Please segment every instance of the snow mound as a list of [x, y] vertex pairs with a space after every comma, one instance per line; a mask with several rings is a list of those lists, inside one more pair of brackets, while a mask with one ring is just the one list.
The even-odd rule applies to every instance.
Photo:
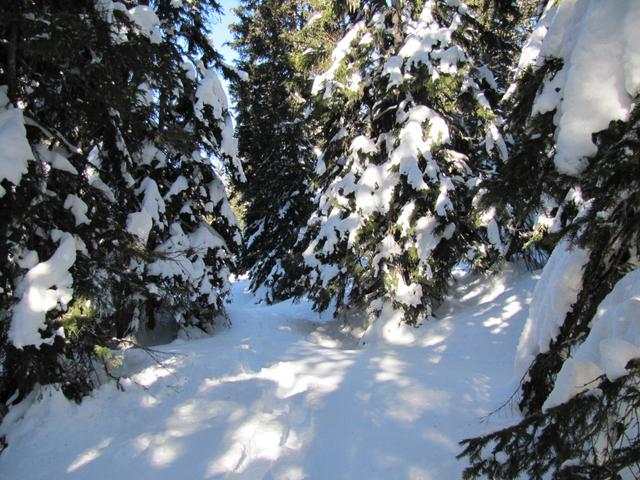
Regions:
[[633, 99], [640, 90], [640, 5], [637, 0], [621, 0], [614, 2], [580, 1], [567, 1], [559, 2], [552, 0], [549, 4], [537, 28], [525, 48], [520, 63], [521, 69], [531, 64], [538, 68], [548, 58], [561, 58], [564, 62], [562, 69], [552, 78], [547, 78], [534, 104], [532, 114], [543, 113], [556, 110], [555, 122], [557, 126], [557, 151], [554, 161], [558, 172], [578, 177], [586, 166], [586, 158], [595, 154], [598, 150], [592, 140], [593, 133], [606, 129], [612, 120], [626, 120], [633, 106]]
[[403, 322], [404, 313], [403, 310], [394, 308], [392, 303], [388, 301], [382, 304], [378, 317], [373, 321], [363, 337], [362, 344], [376, 345], [382, 342], [388, 344], [398, 346], [405, 345], [410, 345], [416, 342], [417, 337], [415, 332], [416, 328], [410, 326]]
[[589, 258], [589, 251], [571, 246], [568, 240], [563, 240], [557, 245], [542, 272], [542, 276], [535, 289], [527, 321], [521, 335], [516, 356], [516, 374], [521, 377], [525, 374], [537, 354], [548, 351], [549, 345], [557, 336], [567, 314], [576, 300], [583, 283], [582, 271]]

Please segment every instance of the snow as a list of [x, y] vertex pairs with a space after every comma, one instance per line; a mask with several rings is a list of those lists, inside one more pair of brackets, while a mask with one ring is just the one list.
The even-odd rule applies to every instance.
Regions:
[[562, 58], [565, 64], [552, 80], [548, 78], [533, 107], [532, 114], [543, 113], [556, 109], [555, 122], [557, 126], [557, 151], [554, 160], [558, 172], [578, 177], [587, 165], [586, 159], [598, 152], [591, 135], [606, 128], [612, 120], [626, 120], [633, 106], [633, 100], [640, 86], [640, 54], [638, 24], [640, 17], [640, 3], [635, 0], [621, 0], [613, 3], [593, 1], [567, 1], [548, 7], [540, 25], [527, 45], [520, 62], [521, 67], [535, 62], [538, 67], [545, 58]]
[[156, 183], [151, 177], [145, 177], [134, 193], [139, 194], [144, 193], [142, 204], [142, 209], [148, 213], [151, 218], [156, 222], [160, 222], [160, 214], [165, 213], [165, 205]]
[[339, 210], [334, 208], [326, 218], [316, 238], [308, 247], [304, 252], [305, 262], [311, 266], [318, 266], [316, 258], [312, 253], [319, 240], [326, 239], [325, 243], [322, 249], [323, 254], [330, 255], [340, 239], [347, 238], [349, 247], [353, 245], [358, 229], [362, 224], [362, 220], [357, 214], [351, 214], [343, 219]]
[[351, 50], [351, 46], [360, 33], [366, 26], [364, 21], [360, 21], [353, 26], [337, 44], [332, 53], [332, 58], [333, 62], [329, 69], [324, 73], [315, 77], [312, 89], [312, 95], [317, 95], [323, 88], [325, 91], [325, 97], [330, 96], [333, 90], [332, 84], [335, 74], [342, 62], [347, 56]]
[[403, 63], [403, 58], [399, 56], [391, 56], [385, 63], [383, 69], [383, 75], [389, 76], [389, 81], [387, 89], [389, 89], [394, 86], [398, 86], [402, 84], [403, 75], [401, 70]]
[[493, 149], [497, 147], [500, 158], [502, 161], [506, 161], [508, 158], [508, 149], [502, 135], [495, 124], [489, 121], [486, 126], [486, 133], [485, 146], [487, 153], [490, 153]]
[[[403, 312], [402, 310], [394, 308], [392, 302], [387, 301], [382, 303], [378, 317], [374, 323], [367, 329], [362, 337], [363, 344], [374, 345], [387, 344], [397, 346], [407, 346], [416, 342], [416, 336], [413, 331], [413, 327], [407, 327], [402, 324]], [[377, 376], [384, 381], [388, 379], [388, 373]], [[394, 416], [398, 416], [400, 412], [396, 411]], [[397, 367], [392, 370], [399, 370]]]
[[193, 272], [193, 267], [189, 258], [183, 253], [192, 247], [188, 237], [184, 232], [181, 226], [177, 223], [174, 223], [169, 227], [171, 236], [163, 243], [157, 247], [156, 251], [161, 254], [159, 259], [147, 266], [147, 273], [152, 276], [157, 276], [163, 278], [180, 277], [186, 280], [192, 276]]
[[457, 71], [457, 64], [466, 60], [466, 56], [460, 47], [455, 45], [443, 50], [436, 51], [431, 54], [432, 58], [441, 60], [437, 69], [444, 74], [455, 74]]
[[[148, 38], [151, 43], [158, 44], [162, 42], [162, 37], [160, 25], [160, 20], [152, 8], [146, 5], [139, 5], [129, 9], [121, 2], [115, 2], [111, 0], [97, 0], [95, 3], [96, 9], [103, 17], [106, 22], [114, 23], [114, 11], [120, 11], [124, 13], [135, 26], [135, 32]], [[126, 39], [126, 31], [123, 27], [121, 30], [112, 30], [112, 37], [116, 43], [123, 43]], [[171, 5], [175, 5], [174, 1]]]
[[430, 272], [430, 267], [428, 262], [431, 256], [431, 252], [437, 247], [443, 236], [435, 233], [436, 228], [439, 226], [439, 222], [436, 216], [427, 215], [419, 218], [415, 224], [415, 229], [417, 248], [420, 259], [421, 266], [428, 272]]
[[547, 5], [534, 30], [526, 41], [524, 45], [519, 59], [517, 72], [520, 73], [526, 70], [530, 66], [534, 66], [537, 62], [539, 67], [544, 59], [540, 55], [541, 49], [547, 35], [550, 23], [554, 20], [558, 7], [558, 2], [549, 2]]
[[220, 213], [226, 220], [229, 225], [234, 226], [238, 226], [238, 220], [233, 212], [228, 200], [224, 183], [217, 175], [214, 180], [207, 186], [210, 200], [214, 206], [220, 204]]
[[86, 174], [88, 181], [90, 185], [103, 193], [103, 194], [110, 202], [115, 203], [116, 199], [114, 194], [110, 187], [102, 180], [99, 174], [99, 170], [101, 166], [101, 160], [98, 147], [94, 147], [90, 152], [87, 159]]
[[138, 212], [134, 212], [128, 215], [127, 219], [126, 230], [130, 233], [138, 238], [143, 245], [146, 245], [150, 233], [153, 226], [153, 219], [145, 210]]
[[186, 61], [181, 64], [181, 69], [184, 71], [187, 78], [192, 81], [196, 81], [197, 77], [197, 71], [195, 65], [190, 61]]
[[400, 49], [399, 55], [406, 59], [407, 69], [415, 65], [425, 64], [433, 75], [437, 75], [431, 60], [438, 60], [438, 70], [444, 74], [454, 74], [457, 70], [457, 63], [466, 60], [465, 55], [458, 46], [447, 47], [451, 41], [452, 33], [459, 27], [459, 17], [455, 16], [450, 27], [440, 27], [434, 20], [432, 13], [433, 1], [426, 1], [418, 21], [414, 28], [409, 28], [409, 34], [404, 44]]
[[246, 239], [245, 244], [245, 245], [247, 249], [251, 247], [257, 238], [261, 236], [264, 232], [264, 228], [265, 224], [264, 220], [261, 220], [259, 225], [258, 227], [255, 231], [250, 237]]
[[415, 201], [411, 201], [404, 205], [401, 211], [398, 219], [397, 224], [401, 229], [401, 234], [404, 236], [408, 235], [409, 231], [412, 226], [410, 219], [415, 209]]
[[329, 282], [333, 279], [340, 273], [340, 269], [336, 265], [328, 264], [323, 264], [319, 269], [320, 273], [319, 277], [320, 277], [322, 288], [327, 288]]
[[[19, 185], [23, 175], [28, 172], [28, 160], [34, 160], [32, 151], [26, 137], [26, 130], [24, 126], [24, 118], [21, 110], [12, 107], [4, 108], [4, 105], [0, 105], [0, 181], [7, 180], [17, 186]], [[6, 190], [0, 185], [0, 199], [6, 194]], [[6, 98], [4, 91], [0, 91], [1, 95]]]
[[359, 42], [359, 45], [364, 46], [370, 45], [373, 41], [373, 36], [370, 32], [366, 32], [361, 38]]
[[348, 86], [347, 87], [348, 89], [354, 92], [358, 92], [359, 91], [363, 81], [363, 78], [360, 72], [356, 71], [351, 75]]
[[213, 111], [214, 118], [223, 119], [223, 113], [228, 110], [228, 101], [222, 84], [218, 75], [215, 70], [209, 69], [200, 82], [196, 91], [196, 95], [197, 101], [195, 105], [196, 113], [201, 120], [203, 118], [202, 113], [203, 108], [207, 105], [211, 107]]
[[223, 127], [222, 125], [221, 140], [221, 152], [231, 158], [234, 162], [234, 166], [239, 173], [243, 171], [240, 163], [238, 159], [238, 142], [237, 137], [235, 137], [233, 120], [230, 115], [227, 115]]
[[628, 373], [625, 368], [629, 361], [640, 357], [640, 316], [640, 270], [634, 270], [623, 277], [601, 303], [590, 325], [591, 329], [585, 341], [579, 345], [563, 365], [556, 379], [554, 387], [542, 408], [547, 409], [565, 402], [580, 392], [597, 387], [595, 380], [604, 374], [612, 382]]
[[128, 10], [128, 17], [135, 23], [139, 30], [139, 32], [149, 38], [151, 42], [157, 44], [161, 43], [162, 39], [160, 28], [160, 21], [153, 9], [146, 5], [139, 5]]
[[540, 281], [537, 285], [529, 311], [529, 315], [520, 339], [516, 356], [516, 373], [520, 376], [524, 375], [537, 354], [547, 352], [551, 341], [555, 339], [566, 317], [575, 302], [582, 287], [583, 279], [583, 269], [589, 259], [589, 251], [570, 245], [569, 241], [565, 239], [558, 243], [542, 272]]
[[428, 189], [428, 185], [423, 181], [423, 173], [418, 164], [421, 153], [429, 151], [422, 137], [422, 127], [420, 121], [409, 121], [401, 130], [399, 136], [399, 144], [392, 154], [391, 159], [393, 163], [399, 165], [399, 172], [406, 176], [408, 183], [417, 191]]
[[160, 150], [151, 142], [146, 142], [143, 147], [139, 156], [138, 160], [141, 165], [152, 165], [153, 162], [157, 162], [156, 168], [160, 168], [166, 166], [166, 155]]
[[348, 130], [343, 127], [330, 139], [330, 143], [335, 142], [342, 139], [346, 137], [348, 133]]
[[183, 191], [187, 190], [189, 186], [188, 180], [184, 176], [180, 175], [172, 184], [169, 190], [165, 195], [164, 198], [165, 201], [169, 200], [172, 196], [177, 195]]
[[486, 226], [487, 234], [489, 241], [501, 255], [505, 255], [508, 249], [508, 245], [503, 242], [500, 233], [499, 225], [496, 219], [497, 212], [494, 207], [492, 207], [485, 211], [484, 211], [480, 217], [482, 224]]
[[155, 181], [149, 177], [145, 177], [142, 181], [140, 185], [135, 191], [137, 195], [143, 194], [143, 200], [141, 206], [141, 211], [128, 214], [126, 227], [128, 232], [137, 237], [143, 245], [146, 245], [151, 230], [155, 221], [161, 231], [164, 229], [164, 225], [161, 221], [161, 216], [165, 211], [165, 205], [164, 200], [159, 192], [158, 187]]
[[360, 152], [363, 154], [372, 154], [378, 152], [378, 148], [375, 142], [369, 138], [361, 134], [352, 141], [350, 149], [352, 153]]
[[237, 74], [241, 81], [246, 82], [248, 82], [250, 78], [248, 73], [245, 71], [238, 69], [234, 67], [231, 67], [233, 71]]
[[381, 261], [384, 259], [390, 259], [402, 253], [402, 251], [400, 247], [397, 243], [392, 235], [387, 235], [378, 246], [378, 250], [376, 254], [373, 258], [370, 265], [374, 270], [374, 277], [378, 276], [380, 260]]
[[220, 145], [220, 154], [227, 157], [231, 164], [239, 181], [245, 182], [246, 178], [243, 170], [241, 161], [238, 155], [238, 141], [234, 131], [234, 124], [229, 109], [228, 99], [221, 81], [216, 71], [212, 68], [207, 70], [197, 87], [196, 92], [195, 114], [198, 119], [203, 120], [205, 119], [203, 112], [206, 106], [211, 107], [214, 118], [218, 120], [217, 125], [221, 132]]
[[[421, 105], [412, 108], [407, 112], [400, 110], [398, 114], [398, 123], [406, 122], [399, 133], [399, 144], [391, 154], [391, 165], [399, 165], [399, 173], [407, 177], [407, 181], [416, 191], [427, 190], [429, 187], [423, 179], [423, 173], [418, 164], [420, 156], [424, 155], [427, 159], [427, 174], [432, 179], [437, 179], [437, 166], [431, 158], [430, 149], [434, 143], [447, 143], [449, 139], [449, 132], [445, 122], [432, 109]], [[427, 131], [427, 139], [423, 139], [423, 131], [422, 124], [429, 119], [429, 127]]]
[[395, 294], [394, 299], [395, 300], [407, 306], [415, 307], [422, 304], [422, 296], [423, 294], [421, 285], [413, 283], [407, 285], [402, 275], [398, 275], [398, 283]]
[[396, 185], [397, 185], [399, 178], [397, 174], [390, 170], [391, 165], [388, 161], [381, 165], [369, 164], [358, 181], [356, 186], [355, 195], [356, 206], [359, 210], [364, 218], [368, 217], [375, 212], [386, 214], [390, 207]]
[[226, 244], [221, 235], [210, 226], [204, 223], [202, 223], [189, 237], [191, 244], [195, 250], [204, 252], [209, 249], [216, 249], [222, 247], [226, 247]]
[[15, 293], [20, 300], [14, 308], [8, 335], [11, 342], [16, 348], [23, 348], [27, 346], [34, 346], [38, 348], [43, 344], [53, 343], [53, 338], [43, 339], [39, 331], [46, 328], [46, 313], [59, 306], [64, 309], [72, 297], [72, 284], [73, 280], [69, 270], [75, 262], [76, 256], [76, 244], [73, 236], [67, 233], [60, 233], [60, 245], [50, 259], [31, 268], [19, 283]]
[[63, 207], [71, 211], [74, 216], [76, 226], [83, 224], [87, 224], [91, 223], [91, 221], [86, 214], [88, 210], [88, 206], [82, 199], [77, 196], [72, 194], [68, 194], [65, 200]]
[[39, 258], [37, 252], [33, 250], [25, 250], [17, 257], [17, 262], [20, 267], [24, 269], [30, 269], [36, 266], [39, 262]]
[[233, 284], [234, 302], [227, 308], [233, 325], [213, 336], [156, 347], [163, 352], [160, 366], [139, 349], [123, 352], [124, 365], [115, 372], [126, 375], [121, 393], [108, 382], [78, 405], [65, 399], [54, 387], [41, 388], [18, 406], [12, 407], [0, 429], [9, 444], [0, 457], [0, 469], [7, 478], [37, 479], [48, 478], [134, 479], [216, 478], [239, 479], [353, 478], [460, 479], [465, 465], [456, 460], [460, 440], [512, 424], [512, 415], [497, 415], [481, 420], [516, 389], [517, 381], [505, 360], [513, 352], [535, 281], [530, 275], [511, 272], [488, 281], [469, 276], [458, 276], [458, 285], [438, 313], [439, 319], [417, 328], [397, 324], [391, 307], [385, 305], [388, 322], [376, 330], [378, 322], [359, 340], [366, 325], [349, 333], [340, 323], [313, 313], [309, 302], [255, 305], [255, 298], [246, 292], [247, 280]]
[[[317, 176], [323, 175], [326, 171], [326, 165], [324, 161], [324, 157], [323, 153], [318, 147], [314, 148], [314, 153], [317, 159], [315, 167], [314, 172]], [[343, 131], [347, 134], [345, 129], [341, 129], [341, 133]], [[330, 141], [334, 141], [333, 139]]]
[[[207, 296], [207, 300], [210, 305], [215, 305], [218, 300], [219, 293], [225, 288], [215, 289], [211, 282], [211, 277], [215, 277], [225, 284], [229, 273], [224, 267], [216, 272], [210, 262], [205, 263], [205, 258], [212, 253], [218, 257], [226, 255], [227, 246], [224, 240], [215, 229], [203, 222], [193, 232], [185, 233], [180, 224], [176, 223], [171, 224], [169, 228], [170, 237], [155, 249], [158, 259], [147, 266], [147, 274], [165, 279], [177, 278], [197, 286], [200, 294]], [[189, 256], [184, 252], [190, 252]]]
[[501, 238], [500, 231], [498, 223], [496, 219], [492, 219], [487, 226], [487, 232], [488, 238], [490, 242], [496, 249], [501, 255], [506, 255], [508, 248], [503, 242]]
[[33, 150], [36, 152], [41, 160], [51, 165], [52, 168], [62, 171], [65, 171], [74, 175], [78, 175], [78, 171], [68, 159], [58, 150], [50, 150], [48, 146], [41, 144], [34, 146]]

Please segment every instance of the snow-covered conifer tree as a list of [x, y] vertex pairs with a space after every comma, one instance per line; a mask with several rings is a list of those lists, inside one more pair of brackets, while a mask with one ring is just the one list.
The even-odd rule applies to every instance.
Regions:
[[317, 208], [298, 240], [303, 260], [309, 271], [305, 279], [308, 290], [320, 309], [327, 308], [334, 301], [337, 308], [371, 306], [376, 311], [414, 323], [429, 317], [445, 291], [452, 269], [460, 260], [481, 265], [487, 256], [502, 253], [504, 248], [492, 215], [476, 214], [472, 200], [483, 179], [483, 170], [490, 171], [509, 154], [500, 132], [500, 120], [490, 100], [499, 86], [485, 64], [472, 32], [480, 26], [465, 3], [456, 1], [426, 1], [419, 9], [411, 2], [397, 2], [388, 5], [384, 2], [362, 2], [332, 54], [328, 67], [316, 77], [311, 91], [315, 98], [312, 117], [319, 127], [315, 187]]
[[240, 237], [219, 170], [210, 162], [214, 156], [241, 178], [227, 102], [215, 70], [220, 60], [207, 39], [207, 24], [219, 5], [214, 1], [195, 4], [177, 1], [153, 3], [98, 1], [85, 4], [17, 2], [1, 7], [3, 46], [8, 62], [2, 73], [5, 87], [0, 99], [2, 156], [0, 160], [2, 228], [2, 295], [1, 359], [3, 365], [0, 392], [2, 399], [23, 397], [35, 383], [61, 383], [66, 394], [77, 398], [91, 388], [95, 356], [114, 344], [112, 340], [152, 326], [162, 315], [174, 319], [178, 326], [191, 324], [206, 328], [222, 310], [229, 272]]
[[[521, 169], [530, 171], [533, 186], [513, 181], [511, 191], [502, 194], [510, 200], [534, 192], [532, 205], [512, 204], [514, 223], [533, 231], [532, 236], [543, 239], [550, 234], [561, 238], [554, 248], [534, 294], [517, 353], [516, 368], [522, 378], [520, 408], [525, 417], [517, 426], [466, 442], [465, 454], [471, 461], [466, 478], [488, 475], [492, 478], [515, 478], [524, 474], [532, 478], [612, 478], [637, 475], [640, 443], [638, 416], [640, 397], [638, 393], [640, 342], [638, 315], [638, 206], [640, 131], [637, 102], [640, 91], [640, 51], [637, 47], [640, 5], [632, 1], [613, 4], [578, 2], [550, 2], [521, 55], [521, 69], [528, 68], [514, 88], [524, 103], [517, 105], [533, 130], [544, 128], [543, 138], [532, 135], [518, 148], [536, 144], [532, 157], [523, 156]], [[540, 85], [530, 90], [535, 77]], [[509, 175], [507, 163], [503, 175]]]
[[233, 28], [235, 33], [235, 47], [240, 52], [239, 69], [246, 74], [233, 83], [233, 90], [238, 102], [238, 122], [239, 152], [244, 162], [247, 181], [238, 185], [245, 209], [244, 220], [246, 224], [244, 229], [245, 245], [242, 258], [242, 267], [250, 272], [253, 291], [263, 287], [261, 295], [269, 302], [291, 296], [297, 274], [291, 258], [291, 250], [297, 238], [297, 233], [310, 213], [311, 199], [307, 187], [313, 163], [303, 111], [309, 88], [305, 73], [295, 62], [295, 56], [300, 48], [296, 35], [307, 20], [308, 12], [303, 1], [252, 0], [243, 2], [237, 10], [239, 21]]

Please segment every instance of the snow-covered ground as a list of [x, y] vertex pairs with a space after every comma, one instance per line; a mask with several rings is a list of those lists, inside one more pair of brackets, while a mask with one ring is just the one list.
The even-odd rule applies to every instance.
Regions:
[[333, 322], [312, 312], [308, 304], [256, 305], [242, 280], [234, 285], [234, 302], [228, 307], [233, 326], [216, 336], [156, 347], [166, 353], [160, 366], [142, 351], [128, 350], [122, 370], [131, 376], [121, 393], [108, 383], [78, 405], [69, 402], [52, 387], [41, 390], [20, 421], [15, 419], [20, 410], [15, 408], [2, 428], [10, 445], [0, 456], [0, 479], [210, 479], [218, 478], [275, 479], [459, 479], [464, 465], [455, 459], [461, 439], [516, 422], [517, 416], [509, 406], [488, 418], [484, 417], [510, 397], [516, 388], [513, 359], [537, 277], [513, 270], [491, 280], [460, 277], [449, 298], [438, 312], [440, 319], [416, 329], [405, 328], [397, 343], [370, 332], [359, 344], [340, 334]]

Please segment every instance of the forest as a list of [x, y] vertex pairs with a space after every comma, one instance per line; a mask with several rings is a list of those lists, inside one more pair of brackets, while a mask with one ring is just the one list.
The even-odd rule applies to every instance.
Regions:
[[[228, 12], [218, 0], [11, 0], [0, 5], [0, 478], [66, 478], [423, 479], [639, 479], [640, 473], [640, 2], [633, 0], [241, 0]], [[236, 57], [227, 60], [216, 46], [220, 17], [233, 14], [229, 40]]]

